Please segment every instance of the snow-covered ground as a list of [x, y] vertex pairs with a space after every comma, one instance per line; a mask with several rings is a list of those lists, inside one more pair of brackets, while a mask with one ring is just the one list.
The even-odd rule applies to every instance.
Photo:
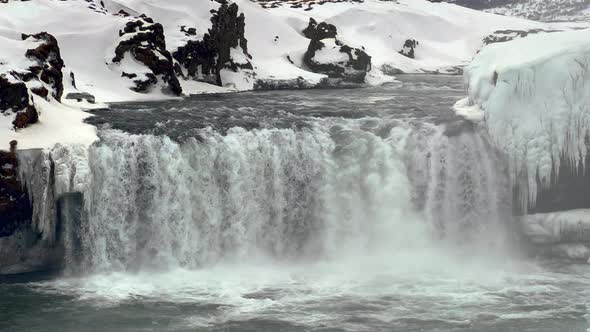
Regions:
[[487, 128], [494, 141], [510, 158], [513, 176], [516, 180], [523, 175], [527, 176], [528, 189], [523, 194], [528, 194], [528, 201], [534, 204], [537, 193], [537, 177], [543, 186], [550, 185], [552, 169], [557, 171], [562, 154], [571, 159], [574, 163], [583, 162], [587, 152], [585, 141], [590, 125], [590, 29], [537, 35], [504, 43], [491, 45], [482, 50], [465, 71], [465, 77], [468, 87], [469, 99], [456, 106], [461, 113], [482, 114]]
[[475, 9], [483, 10], [487, 12], [510, 16], [520, 17], [538, 21], [587, 21], [590, 16], [590, 0], [446, 0], [445, 2], [453, 3]]
[[[311, 72], [301, 63], [310, 41], [301, 34], [311, 18], [333, 24], [337, 27], [339, 40], [353, 47], [364, 47], [372, 59], [373, 69], [366, 78], [368, 84], [379, 84], [394, 79], [384, 75], [382, 69], [392, 72], [445, 72], [466, 64], [481, 47], [483, 37], [498, 29], [526, 29], [547, 27], [540, 23], [488, 14], [453, 5], [422, 0], [378, 1], [328, 3], [309, 10], [284, 7], [269, 9], [249, 0], [234, 0], [246, 17], [245, 33], [256, 79], [271, 81], [290, 81], [303, 80], [312, 86], [321, 82], [325, 75]], [[114, 50], [120, 40], [119, 32], [130, 19], [117, 14], [121, 9], [133, 16], [145, 14], [163, 25], [167, 48], [171, 53], [191, 40], [200, 40], [211, 26], [211, 11], [220, 5], [213, 1], [178, 0], [168, 1], [144, 0], [67, 1], [48, 0], [23, 2], [15, 1], [0, 4], [0, 37], [3, 45], [20, 42], [21, 33], [31, 34], [46, 31], [57, 38], [66, 67], [62, 70], [66, 81], [74, 72], [78, 91], [87, 92], [95, 96], [98, 102], [154, 100], [172, 97], [155, 88], [146, 94], [130, 90], [134, 82], [120, 74], [125, 71], [135, 71], [142, 75], [142, 64], [126, 57], [121, 63], [113, 63]], [[94, 131], [79, 122], [87, 115], [76, 111], [88, 104], [69, 101], [64, 105], [54, 102], [35, 101], [41, 115], [40, 122], [18, 132], [13, 131], [8, 117], [0, 118], [0, 142], [18, 139], [20, 148], [46, 147], [58, 142], [65, 143], [78, 142], [88, 144], [95, 139]], [[225, 72], [222, 77], [229, 83], [219, 86], [178, 77], [185, 95], [205, 93], [228, 92], [252, 88], [252, 82], [245, 84], [239, 73]], [[19, 51], [6, 47], [0, 52], [4, 65], [21, 65], [25, 59]], [[398, 53], [409, 38], [419, 42], [414, 60]], [[65, 82], [65, 94], [76, 91], [70, 82]], [[190, 35], [182, 31], [193, 27], [197, 33]]]
[[[245, 14], [245, 32], [255, 80], [283, 82], [304, 81], [306, 87], [318, 84], [327, 76], [309, 71], [301, 60], [311, 41], [301, 34], [311, 18], [335, 25], [338, 30], [338, 40], [352, 47], [363, 48], [372, 58], [372, 69], [365, 80], [369, 84], [380, 84], [394, 79], [384, 74], [434, 72], [456, 72], [458, 67], [465, 66], [482, 47], [482, 39], [497, 29], [550, 29], [555, 27], [546, 24], [481, 12], [445, 3], [433, 3], [423, 0], [378, 1], [326, 3], [309, 10], [287, 6], [266, 9], [252, 0], [235, 0], [240, 12]], [[0, 37], [5, 41], [20, 41], [21, 33], [36, 33], [44, 30], [57, 38], [66, 67], [64, 71], [65, 82], [74, 72], [78, 91], [93, 94], [99, 103], [121, 101], [154, 100], [172, 97], [155, 88], [146, 94], [132, 91], [133, 81], [121, 75], [128, 70], [144, 76], [146, 67], [128, 56], [120, 63], [112, 63], [115, 49], [121, 40], [119, 33], [132, 18], [117, 14], [122, 9], [133, 17], [145, 14], [163, 26], [167, 50], [172, 53], [190, 40], [201, 40], [211, 26], [211, 10], [220, 7], [216, 1], [173, 0], [169, 1], [149, 0], [65, 0], [0, 2]], [[18, 133], [10, 129], [10, 121], [1, 118], [0, 142], [16, 138], [21, 142], [20, 147], [48, 146], [57, 142], [68, 143], [78, 141], [88, 145], [96, 137], [79, 122], [85, 114], [52, 118], [52, 112], [62, 109], [73, 112], [87, 104], [68, 101], [67, 106], [39, 101], [37, 106], [41, 114], [40, 122]], [[216, 93], [253, 89], [254, 83], [239, 72], [226, 71], [222, 74], [224, 82], [223, 87], [178, 77], [184, 94]], [[399, 53], [407, 40], [417, 40], [414, 60]], [[24, 60], [21, 55], [2, 50], [3, 62], [11, 65]], [[83, 128], [84, 134], [78, 134], [76, 130], [66, 131], [60, 128]], [[70, 83], [66, 83], [66, 93], [76, 91]], [[241, 51], [232, 52], [233, 56], [245, 57]], [[195, 34], [186, 34], [187, 29], [194, 29]]]

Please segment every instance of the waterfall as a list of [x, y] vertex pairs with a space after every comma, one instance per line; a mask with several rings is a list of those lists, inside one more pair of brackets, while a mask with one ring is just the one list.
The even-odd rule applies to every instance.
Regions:
[[[54, 195], [61, 198], [60, 211], [67, 266], [73, 271], [109, 271], [205, 267], [216, 263], [260, 259], [303, 261], [323, 259], [329, 260], [358, 254], [385, 253], [439, 241], [455, 245], [495, 247], [502, 246], [510, 225], [510, 191], [502, 160], [487, 143], [486, 137], [474, 131], [465, 131], [453, 136], [444, 135], [444, 126], [395, 120], [378, 126], [368, 126], [361, 120], [336, 124], [325, 121], [304, 129], [232, 129], [223, 135], [209, 128], [201, 131], [199, 137], [179, 143], [164, 136], [133, 135], [114, 130], [101, 130], [101, 141], [87, 148], [58, 146], [45, 155], [54, 167]], [[63, 196], [79, 191], [83, 196]]]

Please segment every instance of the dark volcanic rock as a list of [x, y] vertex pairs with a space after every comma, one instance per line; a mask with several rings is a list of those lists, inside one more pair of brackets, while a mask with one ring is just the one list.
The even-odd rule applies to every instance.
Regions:
[[415, 50], [419, 44], [419, 42], [413, 39], [409, 39], [407, 40], [406, 40], [403, 46], [402, 50], [399, 51], [399, 53], [409, 58], [414, 59], [415, 57]]
[[[204, 36], [202, 40], [194, 40], [188, 41], [186, 45], [179, 48], [173, 54], [174, 58], [187, 70], [187, 76], [197, 80], [223, 86], [221, 71], [226, 69], [236, 72], [254, 69], [249, 60], [253, 58], [248, 52], [248, 42], [245, 36], [245, 17], [243, 13], [239, 13], [238, 5], [234, 3], [228, 4], [227, 0], [217, 0], [220, 4], [219, 8], [211, 13], [214, 15], [211, 17], [212, 26]], [[232, 56], [232, 49], [242, 48], [243, 58], [241, 62]], [[189, 28], [188, 33], [192, 33]]]
[[350, 83], [364, 83], [367, 72], [371, 70], [371, 57], [364, 50], [357, 48], [353, 48], [340, 42], [336, 37], [337, 33], [336, 27], [323, 22], [318, 24], [315, 20], [311, 19], [309, 25], [303, 32], [306, 37], [312, 37], [309, 45], [302, 62], [313, 72], [327, 75], [330, 79], [338, 79]]
[[11, 236], [17, 231], [27, 225], [32, 220], [32, 207], [27, 193], [18, 177], [18, 160], [16, 156], [16, 141], [12, 141], [10, 151], [0, 151], [0, 238]]
[[51, 88], [51, 94], [56, 100], [60, 101], [63, 94], [64, 87], [63, 82], [63, 75], [62, 70], [64, 66], [64, 62], [61, 55], [58, 43], [54, 36], [46, 32], [42, 32], [34, 35], [22, 35], [22, 39], [25, 40], [32, 38], [42, 43], [37, 48], [27, 50], [25, 56], [36, 63], [36, 65], [29, 68], [30, 71], [38, 76], [42, 82], [48, 84]]
[[[144, 75], [142, 74], [138, 75], [134, 73], [136, 87], [131, 89], [137, 92], [148, 92], [150, 88], [158, 82], [158, 76], [161, 76], [163, 81], [167, 84], [167, 90], [176, 95], [180, 95], [183, 91], [175, 74], [172, 56], [166, 49], [163, 25], [156, 23], [149, 17], [143, 15], [129, 22], [119, 34], [122, 39], [115, 50], [115, 57], [111, 60], [115, 63], [120, 63], [128, 53], [138, 62], [142, 63], [150, 69], [153, 73]], [[123, 76], [130, 77], [124, 73]]]
[[334, 25], [323, 22], [318, 24], [314, 18], [310, 18], [309, 25], [302, 32], [305, 37], [309, 39], [315, 40], [319, 40], [327, 38], [336, 38], [337, 34], [337, 29]]

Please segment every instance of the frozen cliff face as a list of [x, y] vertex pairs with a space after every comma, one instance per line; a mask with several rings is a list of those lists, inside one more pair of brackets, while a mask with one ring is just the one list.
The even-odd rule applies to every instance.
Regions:
[[[590, 145], [590, 30], [582, 30], [538, 35], [503, 43], [491, 45], [483, 49], [465, 71], [465, 77], [469, 93], [468, 105], [484, 114], [484, 124], [495, 142], [507, 155], [511, 163], [511, 172], [519, 195], [522, 213], [528, 210], [545, 212], [568, 209], [590, 208], [590, 199], [582, 194], [590, 184], [587, 164]], [[580, 185], [567, 185], [576, 182]]]

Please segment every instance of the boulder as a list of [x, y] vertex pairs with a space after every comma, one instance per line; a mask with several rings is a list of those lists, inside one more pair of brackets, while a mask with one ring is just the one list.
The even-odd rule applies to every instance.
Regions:
[[179, 95], [182, 93], [182, 88], [175, 74], [172, 56], [167, 50], [166, 46], [163, 26], [159, 23], [155, 23], [152, 19], [142, 14], [140, 17], [129, 21], [123, 29], [118, 32], [121, 40], [115, 50], [115, 55], [112, 60], [113, 63], [121, 63], [126, 56], [130, 56], [135, 60], [145, 65], [152, 73], [134, 73], [128, 74], [123, 72], [122, 76], [131, 78], [135, 84], [132, 90], [142, 93], [149, 92], [151, 88], [159, 82], [160, 77], [165, 84], [164, 92]]

